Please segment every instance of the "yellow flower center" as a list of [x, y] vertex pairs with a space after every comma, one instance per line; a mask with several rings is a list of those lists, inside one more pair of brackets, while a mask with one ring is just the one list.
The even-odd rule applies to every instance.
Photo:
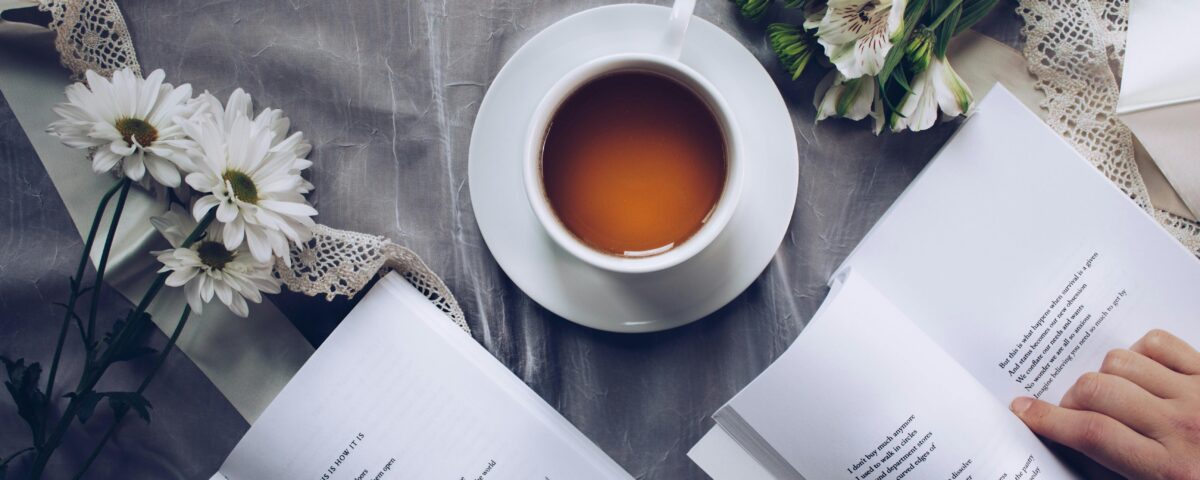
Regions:
[[234, 196], [239, 200], [247, 203], [256, 204], [259, 200], [257, 188], [252, 178], [248, 175], [242, 172], [235, 170], [227, 170], [223, 173], [222, 178], [229, 183], [232, 188]]
[[158, 139], [158, 133], [154, 126], [142, 119], [126, 117], [119, 119], [115, 122], [115, 127], [121, 135], [124, 141], [128, 144], [133, 145], [135, 138], [137, 144], [143, 146], [148, 146]]
[[202, 263], [216, 270], [221, 270], [223, 267], [234, 259], [234, 253], [226, 249], [223, 244], [215, 241], [204, 240], [200, 242], [196, 249]]

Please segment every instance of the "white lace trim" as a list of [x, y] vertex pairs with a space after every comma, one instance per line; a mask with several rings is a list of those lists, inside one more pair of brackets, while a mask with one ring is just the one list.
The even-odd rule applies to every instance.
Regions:
[[360, 291], [375, 277], [391, 270], [399, 272], [457, 325], [470, 332], [463, 313], [443, 281], [411, 250], [393, 243], [384, 237], [334, 229], [318, 224], [314, 230], [314, 237], [301, 248], [292, 248], [291, 253], [292, 264], [290, 268], [280, 260], [276, 260], [276, 273], [290, 289], [311, 296], [324, 295], [331, 300], [337, 295], [351, 296]]
[[1022, 31], [1026, 39], [1024, 53], [1031, 72], [1036, 78], [1037, 87], [1046, 94], [1041, 106], [1049, 113], [1048, 124], [1071, 143], [1102, 172], [1143, 208], [1151, 214], [1176, 238], [1194, 253], [1200, 253], [1200, 224], [1153, 206], [1135, 159], [1131, 131], [1114, 115], [1119, 95], [1119, 80], [1123, 62], [1128, 6], [1127, 0], [1020, 0], [1017, 12], [1026, 21]]
[[[322, 295], [331, 300], [336, 296], [354, 297], [374, 278], [392, 270], [400, 273], [463, 330], [470, 332], [465, 316], [453, 295], [445, 284], [414, 252], [383, 237], [334, 229], [318, 224], [312, 240], [291, 250], [292, 267], [277, 260], [275, 273], [290, 290], [313, 296]], [[79, 79], [89, 68], [108, 77], [116, 69], [129, 67], [140, 76], [141, 71], [123, 15], [113, 0], [42, 0], [38, 8], [51, 14], [50, 28], [56, 32], [56, 48], [60, 53], [62, 63]]]
[[39, 9], [50, 13], [52, 18], [48, 27], [56, 32], [55, 47], [60, 52], [62, 64], [74, 73], [77, 78], [82, 78], [85, 71], [91, 69], [105, 76], [111, 76], [113, 71], [129, 66], [140, 77], [141, 71], [126, 24], [118, 6], [111, 0], [88, 1], [54, 0], [41, 0]]

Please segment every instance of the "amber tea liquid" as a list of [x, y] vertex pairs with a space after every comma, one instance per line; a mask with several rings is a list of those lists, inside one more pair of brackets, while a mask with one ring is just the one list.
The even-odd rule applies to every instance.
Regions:
[[726, 147], [721, 126], [705, 102], [688, 88], [672, 79], [653, 73], [630, 71], [610, 74], [590, 81], [568, 97], [554, 114], [544, 140], [541, 164], [542, 181], [551, 207], [564, 226], [580, 240], [595, 249], [612, 255], [641, 257], [662, 253], [687, 240], [704, 225], [720, 197], [727, 177]]

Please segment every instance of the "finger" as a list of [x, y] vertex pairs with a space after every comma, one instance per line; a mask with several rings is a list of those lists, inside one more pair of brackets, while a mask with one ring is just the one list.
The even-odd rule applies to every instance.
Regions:
[[1011, 409], [1033, 432], [1050, 440], [1081, 452], [1102, 465], [1126, 477], [1133, 478], [1154, 478], [1156, 466], [1164, 464], [1167, 453], [1162, 445], [1136, 432], [1110, 417], [1094, 412], [1072, 410], [1027, 397], [1019, 397], [1012, 402]]
[[1101, 465], [1089, 457], [1077, 451], [1063, 445], [1052, 442], [1047, 442], [1047, 446], [1053, 455], [1062, 460], [1064, 464], [1069, 465], [1075, 472], [1079, 474], [1079, 478], [1090, 480], [1125, 480], [1125, 478], [1115, 473]]
[[1200, 354], [1192, 347], [1182, 340], [1166, 331], [1156, 329], [1149, 332], [1139, 340], [1131, 347], [1132, 351], [1142, 354], [1177, 372], [1187, 375], [1200, 375]]
[[1130, 350], [1118, 349], [1109, 352], [1104, 359], [1101, 367], [1100, 372], [1126, 378], [1155, 396], [1166, 399], [1178, 398], [1186, 393], [1185, 385], [1186, 376], [1168, 368], [1144, 355]]
[[1063, 397], [1060, 404], [1063, 408], [1096, 412], [1121, 422], [1146, 437], [1157, 438], [1167, 424], [1160, 412], [1164, 410], [1163, 400], [1153, 395], [1127, 379], [1109, 374], [1089, 372], [1082, 375]]

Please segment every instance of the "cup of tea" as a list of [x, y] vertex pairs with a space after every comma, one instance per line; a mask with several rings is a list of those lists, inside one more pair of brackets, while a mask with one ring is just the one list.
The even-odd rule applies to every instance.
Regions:
[[739, 201], [743, 166], [740, 135], [728, 104], [708, 80], [678, 60], [695, 0], [677, 0], [667, 25], [661, 53], [625, 53], [599, 57], [567, 73], [546, 94], [534, 112], [526, 140], [523, 183], [532, 209], [549, 236], [568, 253], [591, 265], [614, 272], [643, 273], [664, 270], [688, 260], [706, 248], [727, 225]]

